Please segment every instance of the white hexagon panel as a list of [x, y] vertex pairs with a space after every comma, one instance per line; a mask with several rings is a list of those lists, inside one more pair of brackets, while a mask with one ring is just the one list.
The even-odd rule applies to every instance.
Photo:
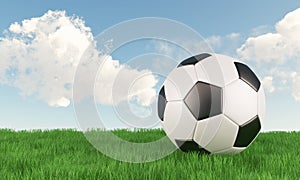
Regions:
[[180, 141], [192, 140], [193, 138], [194, 128], [195, 130], [197, 120], [195, 118], [186, 106], [183, 101], [172, 101], [166, 103], [166, 106], [164, 111], [163, 120], [162, 124], [165, 131], [168, 136], [173, 143], [176, 144], [175, 140], [182, 140]]
[[257, 115], [257, 92], [253, 89], [246, 83], [239, 79], [235, 81], [226, 86], [225, 87], [223, 91], [224, 93], [224, 114], [227, 116], [237, 124], [242, 125]]
[[214, 55], [218, 63], [221, 68], [222, 73], [224, 81], [224, 86], [221, 87], [223, 87], [236, 80], [239, 78], [239, 75], [236, 69], [235, 62], [239, 62], [237, 60], [231, 57], [224, 55], [218, 54], [216, 54]]
[[223, 87], [233, 81], [239, 78], [239, 76], [234, 63], [236, 61], [235, 59], [228, 56], [218, 54], [214, 54], [200, 61], [198, 62], [200, 63], [195, 64], [195, 69], [199, 80], [213, 84], [219, 87]]
[[206, 145], [209, 144], [212, 139], [216, 134], [220, 126], [222, 121], [222, 117], [219, 115], [217, 116], [216, 116], [199, 121], [197, 123], [194, 135], [194, 141], [200, 145], [202, 147], [208, 146]]
[[214, 136], [207, 145], [202, 148], [204, 148], [210, 152], [212, 153], [227, 149], [233, 147], [236, 140], [237, 134], [238, 134], [239, 126], [237, 125], [225, 116], [223, 115], [219, 115], [218, 118], [219, 118], [221, 123], [220, 124], [218, 129], [215, 135]]
[[164, 83], [166, 99], [169, 101], [182, 100], [185, 96], [198, 80], [197, 77], [194, 67], [195, 66], [190, 65], [189, 66], [179, 67], [172, 71], [171, 72], [168, 76]]
[[225, 83], [224, 81], [224, 77], [222, 73], [221, 67], [220, 67], [218, 62], [215, 57], [216, 56], [210, 56], [200, 61], [199, 63], [195, 64], [195, 68], [197, 75], [199, 78], [200, 79], [207, 79], [203, 82], [206, 82], [214, 85], [219, 87], [223, 87]]

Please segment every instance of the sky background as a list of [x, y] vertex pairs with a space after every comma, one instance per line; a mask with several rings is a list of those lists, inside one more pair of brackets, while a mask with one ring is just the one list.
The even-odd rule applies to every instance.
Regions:
[[[237, 0], [221, 1], [192, 1], [186, 2], [162, 1], [65, 1], [51, 0], [39, 2], [31, 0], [23, 1], [10, 0], [1, 2], [0, 13], [0, 98], [1, 115], [0, 127], [18, 129], [77, 128], [76, 118], [72, 104], [71, 81], [76, 65], [84, 50], [95, 37], [104, 30], [117, 23], [134, 18], [147, 17], [158, 17], [169, 18], [184, 23], [197, 31], [211, 45], [215, 52], [229, 55], [247, 62], [263, 81], [267, 100], [267, 112], [264, 130], [300, 130], [300, 68], [299, 64], [300, 50], [300, 1], [290, 1], [266, 0], [262, 2], [258, 0], [243, 2]], [[100, 89], [104, 85], [112, 86], [109, 77], [114, 77], [123, 66], [122, 65], [133, 53], [156, 50], [162, 53], [170, 53], [170, 48], [154, 42], [148, 44], [142, 42], [132, 46], [131, 50], [122, 50], [110, 59], [106, 67], [107, 71], [102, 72], [108, 77], [98, 85]], [[146, 93], [140, 95], [133, 87], [133, 94], [136, 93], [138, 101], [145, 105], [151, 105], [149, 98], [146, 94], [150, 96], [158, 85], [153, 76], [149, 76], [146, 83], [140, 83]], [[112, 104], [110, 97], [104, 93], [95, 98], [99, 104], [107, 105]], [[118, 126], [118, 123], [114, 124], [110, 115], [113, 111], [108, 107], [102, 106], [104, 114], [112, 126]], [[128, 67], [125, 71], [132, 76], [144, 73]], [[142, 47], [137, 52], [136, 47]], [[147, 108], [142, 110], [148, 112]]]

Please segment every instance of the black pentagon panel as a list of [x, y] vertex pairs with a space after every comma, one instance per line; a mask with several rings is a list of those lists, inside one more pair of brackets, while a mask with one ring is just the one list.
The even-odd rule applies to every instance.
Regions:
[[216, 86], [210, 85], [211, 91], [211, 104], [209, 117], [215, 116], [221, 114], [222, 112], [222, 104], [223, 104], [222, 102], [223, 98], [222, 94], [222, 90], [221, 88]]
[[212, 55], [205, 53], [202, 54], [198, 54], [200, 55], [193, 56], [181, 62], [177, 67], [179, 67], [189, 65], [194, 65], [200, 61]]
[[175, 140], [176, 143], [180, 150], [184, 152], [198, 152], [202, 154], [202, 153], [205, 154], [210, 154], [210, 152], [206, 150], [205, 149], [200, 147], [195, 141], [191, 140], [184, 141], [182, 140]]
[[251, 120], [243, 125], [239, 127], [239, 129], [236, 140], [234, 144], [234, 147], [247, 147], [254, 139], [259, 132], [261, 128], [260, 120], [257, 115], [256, 117]]
[[209, 117], [210, 110], [210, 106], [208, 106], [208, 104], [210, 105], [211, 103], [211, 92], [210, 85], [206, 83], [198, 82], [192, 87], [192, 88], [185, 98], [184, 97], [184, 101], [188, 108], [196, 119], [199, 120]]
[[184, 151], [185, 152], [194, 151], [198, 151], [200, 148], [198, 144], [192, 140], [185, 141], [179, 140], [175, 140], [176, 143], [180, 150]]
[[256, 75], [255, 74], [249, 67], [244, 64], [237, 62], [234, 63], [237, 69], [239, 76], [239, 78], [245, 82], [250, 86], [257, 92], [259, 90], [260, 86], [260, 82]]
[[163, 121], [164, 113], [167, 102], [165, 94], [164, 86], [163, 86], [160, 91], [159, 93], [158, 100], [158, 105], [157, 109], [158, 108], [157, 110], [159, 118]]
[[207, 53], [204, 53], [194, 56], [198, 61], [200, 61], [206, 58], [211, 56], [212, 55]]
[[199, 154], [210, 154], [212, 153], [203, 148], [201, 148], [198, 150]]
[[190, 91], [184, 99], [184, 101], [188, 108], [197, 120], [200, 120], [217, 115], [222, 113], [222, 89], [218, 87], [202, 82], [197, 82]]

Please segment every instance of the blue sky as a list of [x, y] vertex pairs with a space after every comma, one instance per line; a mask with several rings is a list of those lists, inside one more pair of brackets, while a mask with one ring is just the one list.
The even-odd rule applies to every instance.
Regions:
[[[66, 16], [80, 16], [84, 21], [84, 27], [90, 27], [90, 31], [82, 31], [87, 37], [91, 34], [95, 36], [107, 28], [120, 22], [134, 18], [147, 17], [163, 17], [179, 21], [193, 28], [209, 42], [216, 52], [227, 54], [234, 57], [240, 57], [251, 65], [257, 73], [267, 84], [266, 94], [267, 98], [267, 119], [265, 125], [265, 130], [300, 130], [299, 112], [300, 104], [298, 96], [300, 92], [299, 73], [299, 63], [293, 59], [299, 56], [298, 46], [293, 47], [299, 41], [284, 44], [291, 49], [279, 49], [283, 58], [277, 61], [268, 56], [268, 58], [256, 53], [257, 60], [249, 60], [249, 54], [255, 52], [253, 46], [270, 42], [262, 41], [272, 37], [262, 36], [269, 33], [280, 34], [291, 21], [284, 21], [279, 28], [275, 25], [289, 13], [300, 7], [300, 1], [283, 1], [275, 0], [241, 2], [237, 0], [225, 1], [193, 1], [176, 3], [172, 1], [114, 1], [67, 1], [49, 0], [38, 3], [32, 0], [22, 1], [9, 0], [1, 3], [0, 12], [0, 37], [7, 38], [7, 32], [13, 23], [17, 22], [20, 24], [23, 20], [42, 16], [50, 10], [66, 11]], [[3, 79], [0, 83], [0, 100], [1, 114], [0, 127], [17, 129], [40, 128], [61, 128], [76, 127], [77, 124], [72, 104], [67, 107], [53, 107], [48, 97], [34, 98], [35, 94], [28, 96], [21, 96], [25, 87], [18, 84], [7, 83]], [[130, 56], [123, 51], [117, 58], [122, 62]], [[286, 57], [284, 52], [293, 49], [291, 56]], [[300, 22], [300, 18], [296, 13], [293, 17]], [[262, 37], [250, 41], [246, 41], [252, 37]], [[110, 115], [112, 110], [106, 110], [106, 116]], [[2, 50], [0, 45], [0, 54], [7, 52]], [[244, 49], [240, 49], [238, 54], [237, 50], [244, 45]], [[138, 51], [143, 53], [143, 48]]]
[[33, 0], [27, 0], [26, 3], [20, 1], [13, 0], [2, 2], [0, 15], [2, 15], [0, 29], [4, 30], [13, 22], [33, 17], [40, 16], [49, 10], [65, 10], [70, 14], [75, 14], [84, 18], [86, 25], [92, 28], [94, 34], [98, 34], [105, 29], [119, 22], [133, 18], [148, 16], [163, 17], [177, 20], [186, 24], [198, 31], [204, 36], [217, 35], [225, 35], [234, 32], [239, 32], [248, 33], [253, 28], [262, 25], [273, 25], [287, 13], [299, 7], [300, 2], [296, 1], [283, 2], [279, 0], [253, 1], [242, 2], [237, 0], [230, 0], [225, 2], [213, 1], [199, 1], [193, 0], [188, 3], [184, 2], [176, 3], [170, 0], [164, 1], [138, 1], [136, 0], [128, 2], [112, 0], [113, 1], [71, 1], [47, 0], [42, 3], [38, 3]]

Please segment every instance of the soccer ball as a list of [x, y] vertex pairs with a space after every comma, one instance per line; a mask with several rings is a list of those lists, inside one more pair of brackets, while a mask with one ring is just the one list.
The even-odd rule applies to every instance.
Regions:
[[158, 98], [158, 114], [164, 130], [171, 141], [179, 148], [183, 151], [198, 151], [213, 154], [238, 153], [244, 150], [253, 142], [260, 132], [265, 116], [265, 97], [263, 88], [258, 78], [248, 66], [241, 62], [233, 58], [224, 55], [203, 53], [189, 58], [183, 61], [169, 74], [160, 90]]

